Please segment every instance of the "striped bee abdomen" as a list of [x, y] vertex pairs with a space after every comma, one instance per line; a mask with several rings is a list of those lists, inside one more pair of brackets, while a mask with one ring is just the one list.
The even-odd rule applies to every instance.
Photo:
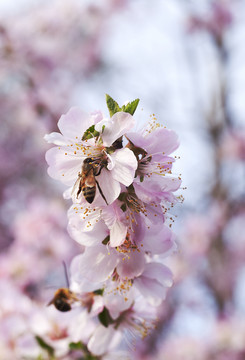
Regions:
[[86, 186], [82, 188], [83, 195], [86, 201], [91, 204], [94, 200], [96, 192], [96, 186], [90, 187]]

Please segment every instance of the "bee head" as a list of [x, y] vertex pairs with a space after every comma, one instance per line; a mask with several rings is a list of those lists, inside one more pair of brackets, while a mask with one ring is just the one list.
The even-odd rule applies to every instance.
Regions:
[[84, 164], [88, 164], [92, 162], [93, 161], [92, 158], [86, 158], [83, 162]]

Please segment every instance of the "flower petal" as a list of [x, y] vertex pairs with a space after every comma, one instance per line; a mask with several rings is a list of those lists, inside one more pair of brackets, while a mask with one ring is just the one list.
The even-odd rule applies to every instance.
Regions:
[[128, 285], [122, 284], [123, 291], [121, 293], [118, 289], [118, 286], [120, 289], [120, 283], [119, 285], [116, 281], [116, 284], [110, 284], [113, 286], [108, 286], [105, 291], [103, 295], [104, 300], [104, 304], [109, 311], [110, 314], [113, 319], [117, 319], [119, 317], [120, 313], [124, 311], [129, 308], [132, 304], [134, 300], [134, 297], [133, 292], [131, 287], [130, 290], [126, 291], [125, 288]]
[[110, 246], [112, 247], [116, 247], [121, 245], [125, 240], [125, 239], [127, 232], [127, 226], [125, 225], [121, 222], [117, 220], [113, 225], [110, 230]]
[[[133, 116], [128, 113], [123, 112], [119, 112], [115, 114], [114, 114], [111, 119], [106, 122], [103, 123], [105, 126], [102, 136], [104, 146], [111, 146], [113, 143], [115, 141], [127, 132], [134, 127], [135, 123]], [[96, 128], [100, 128], [100, 124], [99, 122]]]
[[122, 255], [119, 263], [117, 266], [117, 272], [119, 276], [123, 279], [128, 278], [128, 279], [132, 279], [137, 276], [141, 275], [144, 270], [145, 264], [145, 259], [144, 254], [143, 252], [139, 252], [135, 250], [125, 254], [124, 256]]
[[48, 143], [52, 143], [56, 145], [63, 146], [67, 146], [68, 142], [64, 137], [62, 134], [56, 132], [52, 132], [54, 133], [46, 134], [44, 137], [44, 138]]
[[94, 246], [101, 243], [107, 236], [108, 234], [108, 230], [105, 224], [101, 221], [99, 223], [94, 226], [92, 231], [82, 232], [80, 228], [74, 225], [72, 221], [69, 221], [67, 230], [68, 230], [69, 235], [76, 241], [80, 244], [86, 246]]
[[81, 341], [87, 343], [89, 339], [94, 332], [96, 328], [96, 326], [94, 322], [89, 318], [89, 315], [86, 310], [85, 310], [75, 316], [72, 321], [71, 322], [70, 320], [68, 329], [69, 331], [69, 337], [73, 340], [71, 341], [77, 342]]
[[149, 155], [160, 154], [168, 155], [178, 148], [179, 142], [177, 134], [172, 130], [164, 128], [158, 128], [151, 132], [146, 134], [145, 136], [135, 133], [127, 133], [127, 137], [134, 145], [142, 148], [146, 150]]
[[147, 228], [145, 237], [143, 241], [143, 248], [145, 251], [149, 251], [153, 254], [161, 254], [168, 255], [174, 251], [175, 251], [177, 247], [175, 241], [175, 236], [171, 230], [165, 225], [155, 225], [150, 227], [150, 229], [148, 229]]
[[171, 130], [164, 128], [159, 128], [152, 132], [146, 137], [147, 143], [146, 148], [147, 146], [147, 151], [149, 154], [164, 153], [164, 155], [168, 155], [178, 148], [179, 144], [179, 142], [177, 134], [172, 130]]
[[103, 119], [103, 115], [101, 111], [97, 110], [90, 113], [92, 119], [89, 121], [92, 121], [91, 125], [92, 124], [96, 124], [102, 120]]
[[102, 217], [106, 224], [110, 230], [110, 246], [114, 247], [119, 246], [125, 241], [125, 239], [127, 231], [127, 227], [124, 223], [124, 217], [125, 219], [124, 213], [120, 208], [120, 202], [118, 201], [114, 201], [111, 205], [103, 208], [102, 213]]
[[163, 180], [162, 178], [162, 191], [166, 192], [167, 191], [176, 192], [174, 191], [178, 190], [181, 184], [181, 179], [170, 176], [166, 177], [165, 176]]
[[136, 158], [134, 154], [130, 149], [126, 148], [115, 151], [111, 156], [115, 165], [111, 171], [113, 178], [126, 186], [129, 186], [133, 181], [137, 167], [138, 163]]
[[160, 263], [150, 263], [146, 264], [145, 269], [142, 275], [134, 280], [135, 285], [141, 293], [151, 305], [155, 306], [159, 306], [164, 299], [166, 295], [166, 287], [172, 286], [172, 273], [167, 267]]
[[99, 289], [103, 287], [103, 282], [93, 282], [89, 280], [86, 279], [80, 271], [80, 264], [82, 260], [83, 262], [83, 254], [82, 254], [75, 256], [72, 260], [70, 267], [70, 287], [71, 291], [73, 291], [77, 293], [91, 292]]
[[121, 189], [119, 182], [113, 179], [111, 171], [109, 171], [106, 169], [102, 169], [101, 173], [96, 179], [108, 204], [110, 204], [117, 199], [120, 193]]
[[93, 125], [93, 115], [92, 117], [88, 114], [77, 107], [73, 107], [64, 115], [62, 115], [58, 122], [58, 126], [62, 134], [68, 139], [74, 140], [77, 139], [81, 140], [82, 137], [85, 131], [92, 125]]
[[72, 225], [76, 227], [82, 232], [89, 232], [93, 231], [95, 225], [96, 225], [100, 222], [101, 218], [101, 209], [97, 207], [93, 207], [85, 202], [84, 202], [80, 204], [73, 204], [68, 211], [68, 215], [69, 221]]
[[70, 150], [63, 148], [53, 147], [47, 151], [45, 156], [46, 160], [49, 165], [48, 174], [53, 178], [61, 181], [69, 186], [73, 186], [77, 178], [78, 174], [81, 169], [82, 162], [83, 160], [79, 157], [74, 157]]
[[107, 350], [113, 338], [116, 334], [116, 330], [114, 330], [113, 326], [110, 326], [106, 328], [102, 325], [99, 325], [90, 339], [88, 343], [88, 348], [93, 354], [98, 356], [102, 355], [107, 352]]
[[144, 272], [142, 275], [151, 279], [156, 279], [164, 286], [168, 287], [172, 286], [173, 281], [172, 277], [173, 277], [172, 273], [168, 267], [160, 263], [153, 262], [151, 263], [146, 264]]
[[147, 301], [149, 303], [154, 306], [159, 306], [166, 296], [166, 288], [165, 288], [155, 279], [150, 279], [146, 277], [142, 276], [143, 277], [136, 278], [134, 282], [134, 283], [136, 287]]
[[73, 186], [72, 186], [68, 188], [63, 192], [63, 198], [66, 199], [66, 200], [71, 199], [71, 195], [73, 188]]
[[118, 262], [118, 256], [116, 252], [111, 250], [109, 254], [107, 248], [107, 247], [103, 245], [99, 246], [90, 247], [86, 248], [85, 252], [81, 255], [80, 259], [79, 270], [80, 274], [85, 278], [93, 282], [98, 282], [105, 281], [113, 272]]

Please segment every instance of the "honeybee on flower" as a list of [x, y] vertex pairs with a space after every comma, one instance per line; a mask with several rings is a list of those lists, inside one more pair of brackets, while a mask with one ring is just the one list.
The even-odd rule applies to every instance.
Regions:
[[47, 142], [57, 145], [46, 152], [46, 159], [49, 165], [48, 172], [51, 177], [58, 180], [71, 187], [69, 191], [74, 202], [79, 202], [83, 195], [83, 191], [72, 191], [73, 188], [81, 173], [81, 170], [88, 157], [94, 165], [98, 168], [98, 175], [93, 169], [93, 172], [96, 177], [96, 185], [100, 187], [100, 191], [96, 192], [94, 203], [103, 203], [106, 201], [109, 205], [119, 196], [121, 189], [121, 185], [129, 186], [133, 181], [137, 167], [137, 160], [133, 152], [128, 148], [123, 148], [121, 144], [121, 137], [134, 127], [135, 123], [133, 116], [128, 111], [119, 111], [115, 113], [108, 119], [103, 117], [102, 112], [97, 112], [89, 115], [78, 108], [71, 108], [67, 114], [61, 116], [58, 125], [61, 133], [53, 133], [44, 136]]

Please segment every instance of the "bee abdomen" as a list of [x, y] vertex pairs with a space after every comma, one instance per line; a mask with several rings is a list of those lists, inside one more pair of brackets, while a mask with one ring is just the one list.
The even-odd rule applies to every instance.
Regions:
[[67, 301], [67, 300], [60, 299], [56, 299], [54, 302], [54, 304], [57, 310], [61, 311], [62, 312], [66, 312], [71, 310], [71, 306]]
[[87, 202], [91, 204], [93, 201], [95, 197], [96, 187], [94, 186], [92, 187], [85, 187], [82, 189], [84, 197], [85, 198]]

